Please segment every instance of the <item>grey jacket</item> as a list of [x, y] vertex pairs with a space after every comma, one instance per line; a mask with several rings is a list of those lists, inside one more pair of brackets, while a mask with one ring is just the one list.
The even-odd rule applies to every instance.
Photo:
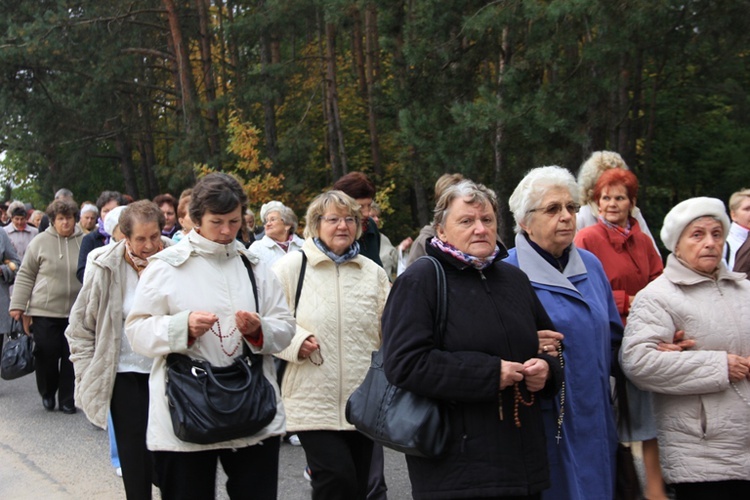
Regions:
[[76, 271], [81, 243], [83, 235], [79, 227], [75, 226], [74, 233], [68, 237], [63, 237], [58, 234], [52, 225], [47, 230], [37, 235], [28, 246], [16, 278], [10, 306], [10, 310], [23, 310], [26, 315], [59, 318], [67, 318], [81, 286], [76, 277]]
[[10, 298], [9, 290], [15, 279], [16, 273], [20, 265], [20, 260], [6, 232], [0, 230], [0, 335], [10, 332], [11, 319], [8, 313]]
[[[750, 382], [746, 379], [733, 384], [729, 382], [727, 354], [750, 356], [750, 284], [742, 274], [728, 271], [722, 261], [716, 279], [694, 272], [670, 254], [664, 273], [637, 294], [629, 315], [622, 350], [623, 370], [639, 388], [653, 392], [662, 469], [666, 482], [671, 483], [734, 480], [750, 480]], [[697, 341], [695, 348], [682, 352], [663, 352], [656, 350], [659, 342], [671, 342], [676, 330], [685, 330], [685, 338]]]

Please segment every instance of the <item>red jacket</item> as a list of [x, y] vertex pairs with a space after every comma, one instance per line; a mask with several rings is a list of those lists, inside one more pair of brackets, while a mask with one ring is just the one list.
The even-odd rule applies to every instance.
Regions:
[[601, 261], [612, 288], [615, 301], [624, 326], [630, 305], [629, 296], [633, 296], [663, 272], [663, 265], [661, 257], [656, 251], [650, 238], [641, 232], [638, 222], [630, 217], [631, 230], [628, 236], [608, 227], [600, 221], [579, 231], [574, 240], [577, 247], [585, 249], [591, 252]]

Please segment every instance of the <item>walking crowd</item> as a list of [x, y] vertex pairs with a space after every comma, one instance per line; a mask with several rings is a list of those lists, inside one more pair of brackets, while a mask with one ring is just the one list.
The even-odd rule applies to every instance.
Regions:
[[[44, 410], [73, 414], [80, 408], [92, 423], [109, 431], [112, 459], [128, 499], [149, 499], [155, 484], [164, 499], [213, 499], [219, 461], [226, 475], [229, 498], [277, 499], [280, 443], [285, 439], [304, 448], [313, 500], [387, 499], [382, 440], [369, 438], [348, 422], [347, 400], [362, 383], [379, 349], [388, 383], [438, 404], [448, 434], [443, 451], [436, 457], [406, 453], [413, 498], [650, 499], [746, 498], [750, 492], [750, 281], [750, 188], [733, 193], [728, 206], [713, 197], [683, 199], [665, 216], [660, 233], [666, 261], [637, 204], [639, 181], [616, 152], [600, 151], [585, 161], [576, 179], [569, 170], [551, 165], [530, 170], [507, 200], [515, 222], [515, 239], [508, 249], [498, 235], [498, 199], [492, 190], [459, 174], [443, 174], [435, 184], [433, 222], [395, 246], [379, 229], [382, 223], [374, 185], [364, 173], [349, 172], [309, 204], [300, 238], [295, 211], [276, 200], [258, 200], [257, 222], [241, 184], [229, 174], [209, 173], [184, 193], [136, 201], [116, 191], [104, 191], [95, 202], [77, 205], [70, 190], [61, 189], [43, 213], [17, 201], [1, 206], [0, 323], [5, 333], [17, 328], [34, 337], [35, 379]], [[642, 485], [631, 474], [630, 444], [641, 443], [645, 472]]]

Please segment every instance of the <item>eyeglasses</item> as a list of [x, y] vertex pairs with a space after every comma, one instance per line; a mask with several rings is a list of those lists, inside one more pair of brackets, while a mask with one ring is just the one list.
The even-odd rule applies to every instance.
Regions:
[[334, 216], [321, 216], [319, 219], [329, 224], [334, 226], [338, 226], [342, 220], [348, 225], [356, 225], [356, 218], [351, 216], [344, 217]]
[[547, 216], [552, 217], [556, 216], [562, 212], [563, 208], [570, 214], [575, 214], [579, 212], [581, 205], [577, 203], [571, 203], [573, 202], [563, 205], [560, 203], [553, 203], [545, 207], [532, 209], [528, 213], [535, 212], [540, 212]]
[[282, 220], [282, 219], [274, 217], [270, 217], [266, 219], [266, 224], [271, 224]]

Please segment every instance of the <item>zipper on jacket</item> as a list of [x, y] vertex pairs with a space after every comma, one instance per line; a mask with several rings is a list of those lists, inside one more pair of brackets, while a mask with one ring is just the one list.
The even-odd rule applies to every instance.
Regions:
[[[336, 277], [336, 288], [337, 310], [337, 316], [338, 338], [337, 344], [339, 361], [338, 364], [338, 378], [339, 382], [338, 386], [339, 392], [338, 401], [340, 402], [344, 400], [343, 388], [344, 384], [343, 373], [343, 367], [342, 338], [342, 311], [340, 284], [340, 265], [335, 263]], [[339, 426], [343, 426], [346, 422], [341, 421], [342, 414], [338, 411]]]

